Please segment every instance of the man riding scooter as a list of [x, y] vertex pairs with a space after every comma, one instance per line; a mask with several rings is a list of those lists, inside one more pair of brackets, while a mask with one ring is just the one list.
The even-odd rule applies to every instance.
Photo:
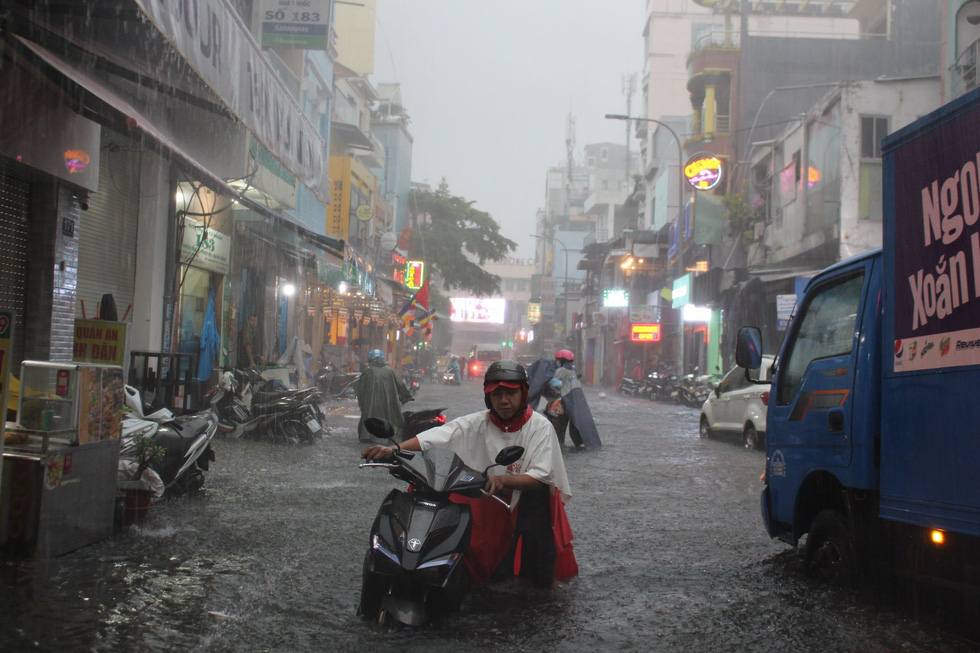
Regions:
[[[514, 361], [495, 361], [484, 376], [484, 399], [488, 409], [465, 416], [424, 432], [401, 444], [402, 451], [420, 451], [440, 446], [448, 447], [473, 469], [483, 469], [493, 465], [497, 453], [507, 446], [521, 446], [526, 451], [522, 459], [488, 477], [486, 491], [510, 494], [510, 511], [488, 498], [472, 500], [460, 497], [458, 501], [469, 503], [473, 514], [473, 530], [465, 563], [475, 581], [481, 582], [515, 573], [539, 586], [549, 587], [555, 578], [562, 579], [576, 575], [578, 570], [571, 544], [571, 533], [564, 510], [564, 500], [570, 499], [570, 490], [559, 445], [549, 420], [528, 406], [528, 379], [524, 367]], [[392, 456], [395, 447], [375, 445], [364, 450], [361, 456], [371, 462]]]

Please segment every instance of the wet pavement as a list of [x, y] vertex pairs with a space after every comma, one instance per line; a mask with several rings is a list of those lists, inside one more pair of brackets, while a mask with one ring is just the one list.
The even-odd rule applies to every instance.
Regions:
[[[157, 504], [142, 524], [123, 530], [111, 539], [53, 560], [4, 566], [0, 599], [0, 650], [350, 651], [560, 650], [949, 651], [976, 650], [977, 646], [871, 596], [817, 586], [804, 578], [796, 551], [767, 537], [758, 511], [764, 455], [727, 442], [698, 438], [697, 410], [586, 390], [605, 446], [600, 452], [568, 452], [565, 458], [574, 496], [567, 507], [581, 574], [549, 591], [527, 588], [516, 581], [473, 589], [459, 614], [438, 626], [419, 629], [371, 624], [354, 616], [368, 531], [384, 495], [403, 484], [379, 469], [359, 469], [355, 401], [327, 402], [329, 435], [311, 447], [219, 439], [214, 463], [202, 495]], [[447, 406], [450, 418], [484, 407], [478, 383], [458, 387], [424, 385], [413, 408]]]

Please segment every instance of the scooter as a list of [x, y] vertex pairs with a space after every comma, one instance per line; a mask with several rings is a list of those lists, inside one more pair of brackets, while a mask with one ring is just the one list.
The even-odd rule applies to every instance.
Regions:
[[197, 492], [203, 485], [205, 480], [204, 473], [215, 459], [211, 444], [217, 430], [218, 419], [216, 414], [211, 410], [178, 417], [165, 407], [150, 413], [151, 407], [143, 403], [139, 390], [127, 384], [124, 388], [125, 404], [132, 411], [123, 416], [120, 455], [120, 460], [135, 460], [136, 450], [135, 438], [139, 435], [150, 436], [156, 444], [165, 449], [163, 461], [149, 465], [160, 477], [169, 495], [176, 496]]
[[627, 396], [637, 396], [643, 391], [643, 383], [630, 377], [622, 377], [619, 387], [619, 392]]
[[267, 435], [275, 442], [303, 443], [312, 444], [318, 438], [322, 437], [325, 420], [320, 407], [322, 396], [319, 391], [313, 388], [295, 391], [291, 390], [270, 401], [252, 404], [251, 409], [252, 421], [244, 426], [243, 435], [257, 439]]
[[[391, 475], [410, 484], [412, 491], [392, 490], [384, 500], [371, 528], [368, 549], [364, 558], [361, 595], [356, 614], [383, 624], [390, 618], [410, 626], [419, 626], [459, 609], [469, 581], [463, 562], [468, 548], [472, 526], [470, 506], [452, 502], [449, 496], [454, 493], [470, 497], [485, 495], [486, 474], [491, 467], [510, 464], [520, 459], [524, 452], [523, 447], [506, 447], [496, 456], [495, 463], [481, 472], [468, 467], [448, 448], [435, 448], [422, 452], [402, 451], [397, 445], [390, 462], [361, 462], [360, 467], [379, 467], [388, 469]], [[376, 437], [392, 439], [393, 430], [390, 424], [376, 417], [365, 420], [366, 429]]]
[[218, 433], [228, 434], [234, 432], [238, 425], [247, 423], [251, 418], [249, 407], [251, 403], [251, 381], [241, 372], [236, 373], [229, 369], [224, 369], [217, 385], [206, 392], [205, 397], [218, 417]]
[[407, 440], [422, 432], [435, 427], [440, 426], [446, 422], [445, 408], [436, 408], [417, 411], [403, 411], [403, 416], [404, 426], [402, 432], [402, 442]]
[[332, 362], [326, 361], [323, 368], [315, 375], [315, 384], [324, 397], [335, 398], [356, 398], [356, 387], [361, 373], [341, 373]]

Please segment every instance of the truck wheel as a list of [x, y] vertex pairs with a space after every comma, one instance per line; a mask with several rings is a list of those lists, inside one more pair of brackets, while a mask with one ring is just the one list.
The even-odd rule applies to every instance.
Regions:
[[750, 423], [746, 425], [743, 434], [743, 440], [745, 448], [749, 450], [754, 450], [760, 448], [760, 437], [753, 424]]
[[844, 516], [836, 510], [827, 509], [820, 512], [812, 523], [807, 541], [804, 566], [807, 575], [817, 581], [836, 586], [852, 586], [856, 578], [856, 553]]
[[711, 433], [707, 418], [703, 415], [700, 420], [699, 434], [702, 439], [706, 439], [710, 437]]

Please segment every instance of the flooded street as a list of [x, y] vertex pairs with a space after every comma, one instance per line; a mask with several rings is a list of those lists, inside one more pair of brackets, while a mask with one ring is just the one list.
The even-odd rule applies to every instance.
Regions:
[[[698, 439], [697, 410], [587, 391], [605, 446], [600, 452], [565, 454], [573, 495], [568, 507], [581, 574], [551, 591], [529, 589], [515, 582], [473, 589], [460, 613], [440, 626], [416, 630], [367, 623], [355, 616], [368, 529], [385, 494], [403, 484], [379, 469], [359, 469], [355, 402], [328, 402], [330, 435], [310, 448], [231, 440], [217, 441], [216, 460], [201, 496], [156, 505], [143, 523], [101, 543], [53, 560], [4, 568], [0, 618], [0, 650], [283, 650], [287, 651], [356, 650], [560, 650], [953, 651], [975, 649], [971, 644], [865, 597], [812, 585], [802, 574], [797, 553], [766, 535], [757, 508], [764, 454], [721, 441]], [[478, 384], [466, 382], [459, 388], [424, 384], [414, 407], [449, 406], [449, 418], [483, 407]]]

